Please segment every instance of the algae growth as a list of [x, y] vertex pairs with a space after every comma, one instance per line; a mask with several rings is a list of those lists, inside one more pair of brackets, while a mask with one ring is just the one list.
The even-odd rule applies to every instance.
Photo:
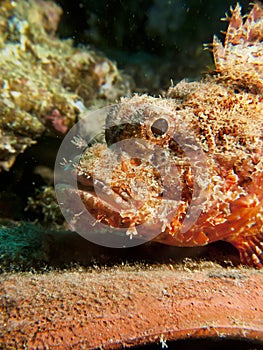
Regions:
[[50, 1], [39, 0], [21, 1], [1, 0], [0, 15], [0, 60], [1, 64], [0, 77], [0, 170], [9, 170], [13, 165], [18, 154], [24, 152], [27, 147], [37, 142], [39, 138], [44, 135], [64, 135], [84, 109], [98, 104], [101, 99], [108, 103], [129, 92], [129, 79], [119, 72], [115, 64], [102, 55], [90, 50], [86, 47], [80, 48], [74, 48], [72, 39], [61, 40], [55, 35], [62, 10], [59, 6]]

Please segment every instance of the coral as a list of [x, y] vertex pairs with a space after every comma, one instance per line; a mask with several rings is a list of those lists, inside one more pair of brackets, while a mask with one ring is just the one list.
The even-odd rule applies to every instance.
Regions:
[[31, 212], [34, 217], [38, 219], [41, 223], [50, 227], [51, 225], [56, 228], [63, 224], [64, 220], [62, 216], [58, 205], [56, 201], [56, 195], [53, 186], [45, 186], [41, 188], [36, 190], [34, 196], [28, 198], [28, 204], [25, 210]]
[[116, 65], [102, 55], [84, 48], [74, 48], [71, 40], [60, 40], [55, 35], [62, 11], [60, 7], [53, 2], [40, 0], [18, 1], [5, 0], [1, 1], [0, 14], [0, 58], [1, 62], [0, 85], [0, 169], [9, 170], [12, 166], [18, 154], [22, 153], [29, 146], [37, 142], [38, 138], [43, 134], [62, 135], [71, 127], [83, 110], [99, 100], [111, 101], [129, 91], [129, 80], [118, 72]]

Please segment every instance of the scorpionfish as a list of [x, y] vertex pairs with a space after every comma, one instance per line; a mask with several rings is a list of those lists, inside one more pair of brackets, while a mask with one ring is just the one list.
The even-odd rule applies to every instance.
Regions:
[[[126, 228], [127, 235], [141, 237], [174, 246], [201, 246], [219, 240], [229, 242], [239, 250], [241, 263], [259, 268], [263, 268], [263, 113], [263, 8], [256, 2], [247, 16], [243, 20], [239, 3], [227, 18], [229, 22], [224, 44], [215, 36], [211, 46], [215, 64], [215, 70], [205, 75], [202, 80], [189, 82], [184, 80], [169, 89], [164, 97], [152, 97], [145, 94], [124, 98], [117, 104], [109, 108], [105, 123], [104, 142], [96, 142], [87, 147], [75, 168], [77, 175], [78, 189], [81, 200], [96, 220], [110, 227]], [[100, 190], [100, 195], [94, 189], [95, 184]]]

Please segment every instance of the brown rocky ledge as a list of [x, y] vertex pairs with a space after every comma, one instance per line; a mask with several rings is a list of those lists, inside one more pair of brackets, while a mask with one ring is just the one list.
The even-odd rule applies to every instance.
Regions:
[[263, 272], [246, 268], [224, 268], [215, 263], [204, 262], [203, 265], [182, 266], [177, 268], [173, 265], [166, 265], [139, 267], [121, 266], [108, 269], [93, 269], [89, 271], [81, 268], [70, 271], [54, 271], [41, 274], [23, 273], [1, 275], [0, 318], [0, 349], [113, 349], [159, 342], [161, 347], [166, 347], [166, 341], [187, 338], [215, 337], [219, 338], [232, 337], [249, 340], [263, 341]]

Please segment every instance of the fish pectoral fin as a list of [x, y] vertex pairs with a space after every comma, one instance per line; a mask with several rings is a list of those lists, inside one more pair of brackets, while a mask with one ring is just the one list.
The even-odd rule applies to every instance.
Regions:
[[263, 267], [263, 232], [253, 235], [236, 237], [232, 239], [226, 239], [227, 242], [229, 242], [237, 248], [239, 252], [240, 256], [241, 263], [247, 265], [252, 266], [259, 269]]

